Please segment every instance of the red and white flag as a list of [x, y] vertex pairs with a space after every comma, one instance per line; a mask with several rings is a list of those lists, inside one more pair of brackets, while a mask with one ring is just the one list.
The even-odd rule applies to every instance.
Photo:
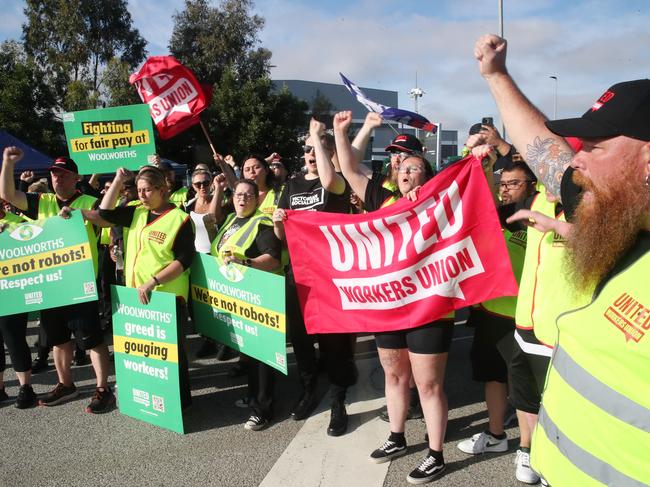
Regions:
[[361, 332], [378, 332], [413, 328], [441, 318], [453, 310], [505, 295], [516, 295], [518, 291], [493, 200], [479, 161], [470, 156], [443, 171], [421, 188], [416, 203], [403, 198], [393, 205], [368, 214], [348, 215], [320, 212], [288, 211], [285, 229], [301, 306], [308, 333]]
[[135, 86], [143, 102], [148, 104], [151, 116], [158, 130], [160, 136], [164, 141], [200, 122], [200, 113], [209, 105], [211, 97], [211, 88], [206, 89], [198, 81], [191, 70], [182, 65], [173, 56], [154, 56], [148, 58], [140, 70], [130, 76], [129, 82]]

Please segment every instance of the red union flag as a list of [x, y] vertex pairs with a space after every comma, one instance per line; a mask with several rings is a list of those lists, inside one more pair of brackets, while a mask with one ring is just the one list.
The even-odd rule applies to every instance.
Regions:
[[377, 332], [413, 328], [433, 321], [456, 309], [505, 295], [516, 295], [518, 291], [494, 204], [479, 161], [470, 156], [443, 171], [421, 189], [416, 203], [403, 198], [393, 205], [368, 214], [348, 215], [318, 212], [289, 211], [285, 226], [290, 254], [302, 310], [308, 333], [358, 332]]
[[192, 126], [200, 122], [200, 114], [209, 104], [209, 100], [193, 73], [171, 56], [155, 56], [148, 58], [140, 70], [130, 76], [129, 82], [135, 86], [143, 102], [148, 104], [151, 116], [158, 130], [160, 137], [164, 140], [172, 137]]

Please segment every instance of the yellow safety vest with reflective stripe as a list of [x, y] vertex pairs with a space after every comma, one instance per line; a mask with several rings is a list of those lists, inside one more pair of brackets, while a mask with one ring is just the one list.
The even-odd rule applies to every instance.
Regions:
[[[525, 256], [520, 282], [519, 291], [517, 298], [516, 315], [516, 327], [522, 329], [532, 329], [533, 325], [531, 313], [536, 287], [536, 276], [539, 263], [539, 251], [540, 244], [546, 234], [528, 226]], [[542, 187], [540, 192], [536, 194], [531, 205], [531, 211], [536, 211], [552, 218], [555, 218], [555, 211], [556, 203], [548, 201], [545, 195], [545, 189]]]
[[[149, 210], [142, 206], [137, 206], [128, 233], [128, 240], [125, 240], [125, 282], [128, 287], [137, 288], [151, 279], [175, 260], [173, 246], [179, 231], [186, 220], [190, 218], [188, 214], [175, 207], [165, 212], [149, 224], [147, 222]], [[181, 275], [170, 281], [155, 287], [153, 290], [172, 293], [187, 300], [189, 284], [189, 269], [185, 269]]]
[[188, 188], [186, 187], [181, 187], [169, 196], [169, 201], [174, 204], [180, 209], [183, 209], [186, 202], [187, 202]]
[[269, 189], [266, 194], [265, 197], [256, 210], [266, 215], [271, 216], [277, 207], [281, 194], [285, 186], [283, 186], [277, 190], [273, 189]]
[[[283, 184], [277, 191], [274, 189], [269, 189], [264, 199], [257, 209], [260, 212], [270, 217], [277, 208], [278, 203], [285, 186]], [[281, 264], [283, 269], [289, 263], [290, 259], [288, 250], [284, 244], [281, 253]]]
[[650, 274], [650, 251], [608, 281], [598, 296], [586, 306], [561, 314], [557, 320], [558, 340], [549, 369], [538, 422], [531, 447], [532, 465], [552, 486], [637, 486], [650, 484], [650, 335], [650, 286], [647, 279]]
[[[57, 216], [60, 210], [55, 193], [44, 193], [39, 195], [38, 216], [38, 220]], [[88, 236], [90, 249], [96, 278], [98, 274], [98, 252], [97, 245], [98, 237], [93, 225], [87, 221], [84, 222]], [[82, 209], [91, 210], [94, 206], [97, 198], [82, 194], [74, 199], [68, 206], [75, 209]]]
[[[506, 245], [510, 259], [514, 276], [518, 284], [520, 283], [526, 251], [526, 240], [527, 234], [526, 230], [521, 230], [514, 232], [502, 229], [506, 241]], [[491, 313], [515, 319], [517, 303], [517, 296], [504, 296], [481, 303], [480, 306]]]
[[[273, 222], [270, 217], [261, 213], [258, 209], [256, 212], [239, 228], [232, 234], [219, 249], [218, 246], [224, 234], [232, 225], [237, 217], [235, 213], [229, 214], [213, 242], [211, 248], [211, 255], [215, 256], [223, 265], [223, 257], [225, 252], [231, 252], [233, 256], [240, 260], [246, 259], [245, 251], [254, 243], [261, 224], [273, 227]], [[283, 269], [282, 265], [272, 272], [282, 275]]]

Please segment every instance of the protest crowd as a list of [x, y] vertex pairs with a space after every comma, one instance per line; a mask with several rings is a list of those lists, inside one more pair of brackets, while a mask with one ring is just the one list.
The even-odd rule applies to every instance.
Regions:
[[[359, 380], [354, 358], [357, 334], [336, 322], [314, 324], [313, 293], [306, 285], [324, 286], [328, 276], [305, 278], [309, 265], [296, 252], [308, 236], [297, 224], [304, 214], [317, 211], [311, 232], [324, 234], [342, 269], [353, 249], [373, 249], [372, 235], [356, 228], [401, 227], [404, 247], [422, 252], [452, 235], [450, 227], [467, 224], [467, 211], [481, 211], [495, 222], [495, 231], [483, 236], [483, 251], [499, 256], [501, 269], [482, 285], [486, 299], [467, 303], [455, 293], [423, 299], [416, 311], [406, 305], [416, 299], [416, 285], [406, 276], [386, 287], [368, 285], [358, 293], [340, 290], [343, 314], [386, 322], [373, 331], [385, 379], [386, 440], [368, 455], [369, 461], [383, 464], [406, 454], [405, 426], [408, 419], [424, 418], [429, 448], [406, 480], [419, 485], [445, 475], [443, 448], [448, 415], [444, 373], [454, 332], [454, 309], [469, 308], [468, 325], [475, 329], [469, 360], [473, 380], [483, 384], [488, 417], [487, 430], [460, 441], [456, 447], [468, 455], [507, 451], [506, 423], [509, 407], [515, 408], [520, 431], [513, 475], [522, 483], [552, 485], [645, 485], [650, 483], [650, 348], [644, 336], [650, 325], [650, 79], [614, 84], [582, 117], [550, 121], [528, 101], [506, 69], [507, 40], [487, 34], [476, 41], [474, 56], [503, 119], [510, 143], [489, 122], [474, 125], [465, 141], [464, 158], [435, 174], [421, 142], [411, 134], [398, 134], [387, 148], [391, 158], [384, 171], [372, 171], [361, 161], [373, 131], [383, 123], [380, 113], [369, 112], [361, 130], [351, 135], [352, 113], [345, 110], [334, 115], [330, 134], [322, 121], [311, 119], [304, 143], [303, 168], [292, 174], [280, 155], [251, 155], [240, 161], [218, 155], [194, 167], [188, 188], [176, 181], [172, 166], [158, 157], [136, 171], [120, 167], [101, 188], [97, 175], [84, 182], [75, 159], [64, 155], [53, 160], [49, 181], [36, 181], [28, 170], [16, 182], [13, 170], [24, 154], [16, 147], [4, 147], [0, 179], [1, 223], [5, 235], [26, 222], [83, 217], [100, 299], [40, 310], [38, 343], [34, 362], [26, 338], [28, 311], [0, 316], [0, 335], [21, 385], [17, 397], [9, 399], [4, 389], [5, 353], [0, 354], [0, 401], [14, 400], [17, 408], [54, 407], [77, 397], [72, 364], [90, 360], [97, 387], [85, 411], [104, 414], [116, 408], [116, 392], [108, 380], [119, 349], [111, 339], [111, 284], [134, 289], [141, 305], [148, 306], [156, 291], [174, 295], [180, 408], [192, 405], [185, 332], [226, 326], [196, 313], [192, 271], [198, 259], [212, 259], [218, 268], [245, 273], [248, 268], [284, 278], [287, 344], [292, 347], [296, 366], [296, 394], [291, 419], [307, 419], [320, 403], [316, 388], [324, 373], [329, 382], [330, 409], [329, 436], [349, 435], [345, 394]], [[265, 360], [241, 353], [228, 374], [248, 377], [248, 393], [236, 405], [251, 409], [245, 429], [258, 432], [273, 423], [275, 402], [274, 385], [278, 371]], [[454, 182], [428, 197], [427, 188], [446, 174], [464, 174], [476, 168], [481, 179], [464, 188], [482, 188], [484, 197], [467, 200]], [[236, 348], [204, 333], [197, 357], [216, 355], [223, 361], [237, 356]], [[51, 391], [37, 397], [31, 385], [35, 374], [47, 368], [50, 351], [59, 381]], [[367, 261], [354, 268], [359, 281], [376, 277], [375, 259], [368, 250]], [[468, 284], [475, 276], [464, 275], [446, 289]], [[410, 211], [422, 227], [400, 217]], [[434, 218], [439, 230], [423, 231]], [[445, 281], [454, 278], [447, 261]]]

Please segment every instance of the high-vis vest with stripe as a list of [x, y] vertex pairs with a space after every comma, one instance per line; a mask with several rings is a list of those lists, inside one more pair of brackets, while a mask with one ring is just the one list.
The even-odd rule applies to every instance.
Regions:
[[271, 216], [277, 207], [281, 194], [285, 186], [283, 186], [276, 191], [275, 189], [269, 189], [266, 194], [264, 199], [258, 207], [258, 211], [266, 215]]
[[[518, 284], [520, 283], [526, 250], [526, 241], [527, 233], [524, 229], [513, 233], [503, 228], [503, 232], [514, 276]], [[504, 296], [481, 303], [480, 306], [492, 313], [511, 318], [515, 318], [517, 302], [517, 296]]]
[[[257, 209], [256, 212], [239, 228], [232, 234], [220, 248], [217, 247], [224, 233], [230, 228], [237, 217], [235, 213], [231, 213], [226, 219], [211, 246], [211, 255], [216, 256], [220, 263], [223, 263], [224, 252], [230, 251], [235, 258], [242, 260], [246, 259], [245, 252], [254, 242], [261, 225], [273, 226], [272, 220]], [[273, 272], [278, 274], [282, 274], [282, 268], [281, 266]]]
[[632, 265], [610, 279], [596, 298], [589, 305], [561, 314], [557, 320], [559, 333], [548, 374], [542, 403], [531, 449], [533, 466], [552, 486], [641, 486], [650, 483], [650, 332], [650, 251]]
[[[57, 216], [60, 210], [55, 193], [44, 193], [39, 196], [38, 215], [38, 220]], [[97, 245], [98, 237], [92, 224], [85, 220], [84, 222], [88, 236], [90, 249], [96, 278], [98, 274], [98, 250]], [[87, 195], [81, 194], [68, 205], [75, 209], [84, 209], [88, 210], [92, 209], [96, 202], [97, 198]]]
[[[531, 313], [534, 293], [535, 291], [535, 277], [539, 263], [539, 257], [538, 252], [539, 246], [545, 234], [542, 232], [531, 227], [527, 228], [527, 239], [525, 257], [520, 282], [516, 308], [516, 327], [522, 329], [533, 329]], [[536, 194], [530, 207], [531, 211], [536, 211], [552, 218], [555, 216], [555, 203], [549, 202], [545, 196], [544, 189], [543, 191]]]
[[[125, 242], [125, 282], [128, 287], [137, 288], [149, 280], [175, 260], [173, 246], [179, 231], [186, 220], [190, 218], [188, 214], [175, 207], [163, 213], [151, 223], [147, 224], [149, 210], [142, 206], [137, 206], [128, 233], [128, 238]], [[182, 274], [170, 282], [166, 282], [154, 288], [155, 291], [169, 292], [188, 300], [189, 275], [189, 269], [185, 269]]]

